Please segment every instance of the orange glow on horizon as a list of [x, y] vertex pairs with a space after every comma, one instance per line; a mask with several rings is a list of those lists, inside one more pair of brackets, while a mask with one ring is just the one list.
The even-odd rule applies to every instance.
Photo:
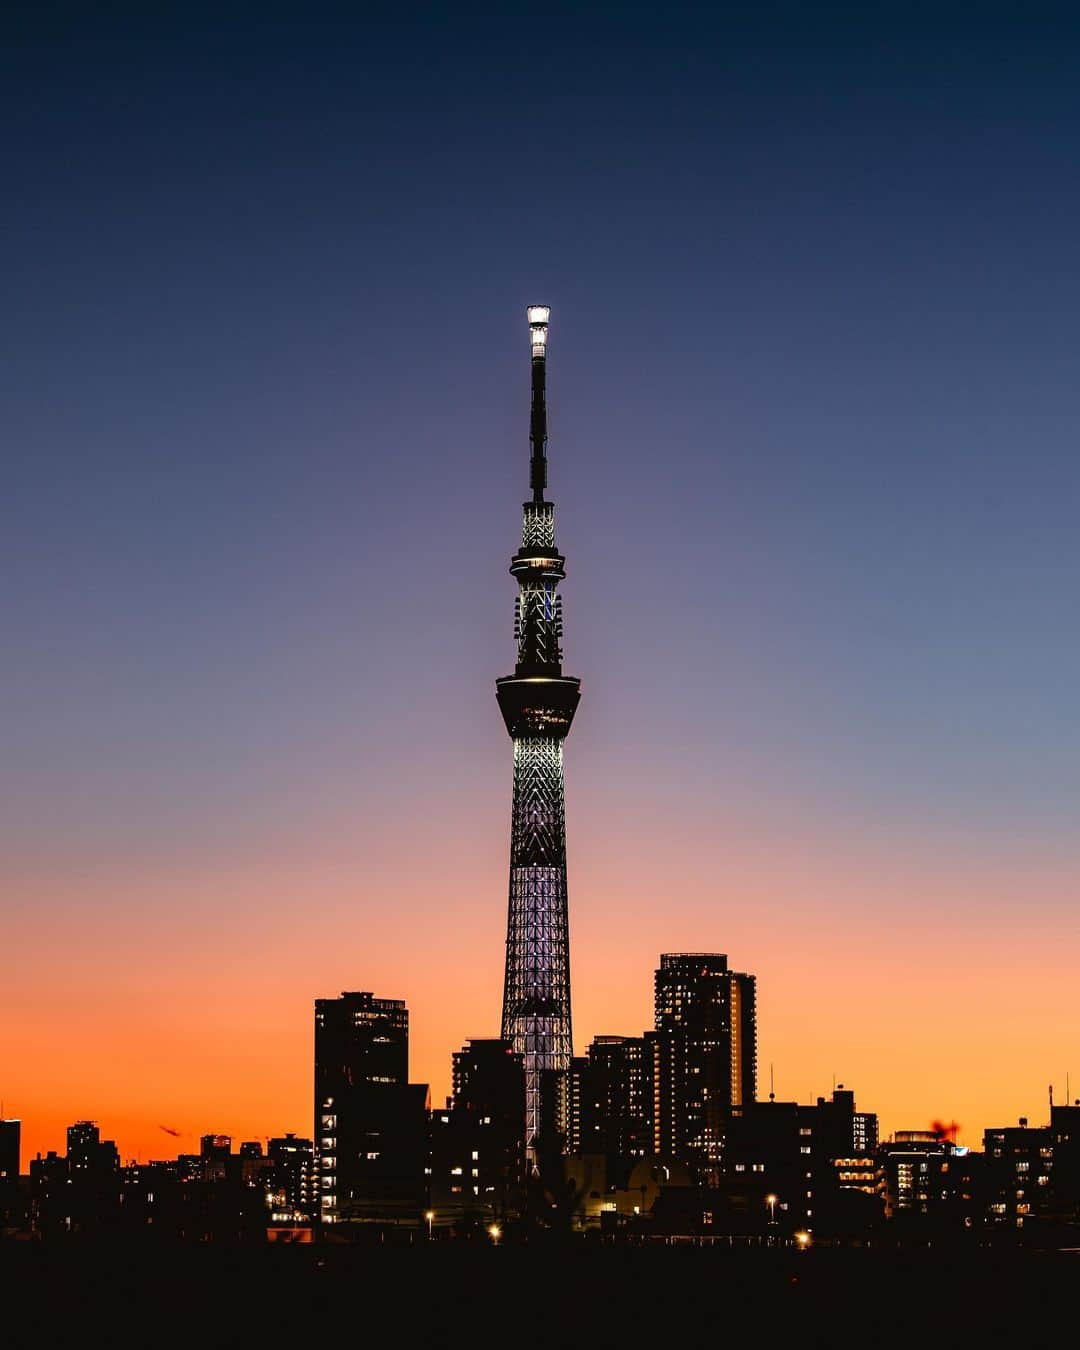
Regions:
[[[19, 887], [28, 913], [55, 917], [33, 928], [2, 994], [4, 1110], [23, 1119], [23, 1168], [36, 1152], [64, 1148], [64, 1129], [73, 1119], [94, 1118], [127, 1160], [196, 1151], [201, 1133], [229, 1133], [236, 1142], [284, 1133], [311, 1134], [312, 1002], [345, 989], [369, 989], [409, 1004], [411, 1078], [430, 1083], [436, 1105], [449, 1090], [450, 1055], [467, 1037], [497, 1035], [501, 992], [504, 870], [500, 832], [494, 824], [481, 840], [419, 856], [400, 835], [382, 845], [405, 860], [397, 875], [350, 860], [279, 859], [262, 867], [209, 863], [162, 872], [103, 869], [95, 876], [23, 878]], [[653, 967], [661, 951], [718, 950], [758, 977], [759, 1095], [766, 1095], [772, 1064], [777, 1098], [811, 1101], [839, 1082], [855, 1091], [858, 1108], [879, 1112], [882, 1131], [924, 1127], [936, 1113], [963, 1121], [961, 1141], [979, 1148], [983, 1128], [1041, 1116], [1048, 1082], [1065, 1078], [1072, 1046], [1072, 949], [1035, 933], [1022, 901], [1037, 887], [1043, 908], [1069, 913], [1072, 871], [1064, 865], [977, 868], [938, 858], [932, 877], [919, 867], [789, 837], [779, 849], [766, 837], [712, 838], [722, 869], [680, 853], [646, 855], [582, 822], [571, 826], [571, 924], [575, 1041], [579, 1054], [596, 1033], [639, 1033], [651, 1025]]]

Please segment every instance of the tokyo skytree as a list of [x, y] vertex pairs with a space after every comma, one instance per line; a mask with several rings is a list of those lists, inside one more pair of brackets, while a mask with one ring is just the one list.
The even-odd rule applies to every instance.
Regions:
[[515, 611], [517, 658], [514, 674], [496, 681], [497, 700], [514, 748], [508, 918], [501, 1035], [524, 1057], [526, 1088], [526, 1144], [533, 1164], [543, 1119], [542, 1096], [555, 1071], [567, 1070], [572, 1052], [563, 764], [563, 748], [580, 696], [580, 679], [562, 674], [562, 617], [557, 585], [565, 576], [565, 559], [556, 549], [554, 507], [545, 497], [547, 424], [545, 386], [549, 307], [528, 308], [532, 370], [530, 500], [524, 503], [521, 544], [508, 569], [520, 585]]

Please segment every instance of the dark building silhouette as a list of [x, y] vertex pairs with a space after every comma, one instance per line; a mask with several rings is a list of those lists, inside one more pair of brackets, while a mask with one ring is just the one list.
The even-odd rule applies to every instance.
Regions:
[[0, 1119], [0, 1187], [17, 1184], [20, 1174], [21, 1136], [21, 1121], [17, 1119]]
[[262, 1141], [241, 1141], [238, 1152], [230, 1163], [229, 1179], [237, 1179], [242, 1187], [257, 1190], [264, 1197], [269, 1208], [271, 1182], [273, 1167], [270, 1159], [263, 1149]]
[[121, 1170], [121, 1228], [128, 1234], [138, 1233], [146, 1241], [237, 1244], [250, 1245], [265, 1242], [269, 1217], [265, 1179], [266, 1158], [249, 1150], [245, 1156], [230, 1152], [226, 1158], [222, 1152], [224, 1136], [206, 1136], [219, 1142], [209, 1145], [207, 1152], [171, 1161], [129, 1164]]
[[595, 1037], [584, 1057], [573, 1058], [566, 1082], [567, 1152], [573, 1155], [602, 1155], [605, 1161], [605, 1179], [610, 1186], [622, 1185], [634, 1163], [653, 1152], [653, 1125], [652, 1058], [645, 1038], [605, 1035]]
[[734, 1105], [727, 1124], [724, 1170], [726, 1192], [732, 1197], [735, 1208], [744, 1212], [746, 1232], [764, 1231], [787, 1237], [800, 1230], [819, 1235], [848, 1236], [873, 1228], [883, 1215], [874, 1149], [877, 1142], [877, 1117], [855, 1110], [854, 1093], [841, 1087], [828, 1100], [820, 1096], [813, 1106], [772, 1100]]
[[510, 570], [520, 586], [515, 611], [516, 664], [514, 674], [497, 680], [497, 700], [513, 745], [514, 764], [508, 914], [501, 1035], [523, 1058], [526, 1081], [526, 1138], [531, 1160], [539, 1162], [538, 1151], [551, 1146], [541, 1087], [568, 1069], [572, 1046], [563, 765], [563, 747], [579, 700], [580, 680], [562, 673], [562, 610], [557, 588], [565, 576], [565, 559], [556, 549], [554, 507], [544, 496], [547, 483], [546, 359], [549, 309], [537, 305], [528, 310], [532, 363], [530, 499], [524, 504], [521, 546], [512, 558]]
[[13, 1226], [22, 1221], [24, 1212], [20, 1183], [21, 1123], [19, 1119], [0, 1119], [0, 1227]]
[[32, 1230], [38, 1237], [51, 1237], [70, 1232], [77, 1222], [77, 1216], [73, 1212], [71, 1189], [68, 1185], [69, 1172], [67, 1158], [50, 1149], [43, 1158], [39, 1153], [29, 1164]]
[[523, 1060], [506, 1040], [471, 1040], [453, 1056], [453, 1095], [444, 1110], [431, 1112], [428, 1204], [433, 1224], [484, 1222], [507, 1219], [521, 1213], [525, 1175], [525, 1081]]
[[79, 1121], [67, 1128], [67, 1159], [71, 1176], [76, 1179], [82, 1174], [116, 1174], [119, 1166], [118, 1152], [114, 1141], [101, 1140], [98, 1125], [92, 1121]]
[[234, 1157], [232, 1150], [232, 1138], [224, 1134], [207, 1134], [201, 1136], [198, 1173], [200, 1179], [207, 1181], [224, 1181], [230, 1176]]
[[345, 993], [339, 999], [319, 999], [315, 1005], [315, 1134], [318, 1187], [317, 1222], [326, 1225], [389, 1223], [419, 1224], [425, 1206], [428, 1087], [408, 1084], [408, 1015], [404, 1000], [378, 999], [368, 992]]
[[567, 1111], [569, 1084], [569, 1069], [546, 1068], [539, 1072], [539, 1133], [532, 1148], [526, 1151], [530, 1172], [550, 1181], [562, 1177], [562, 1158], [566, 1151]]
[[982, 1158], [934, 1130], [900, 1130], [879, 1146], [878, 1155], [889, 1238], [899, 1242], [952, 1241], [979, 1230], [983, 1220], [984, 1202], [983, 1197]]
[[1051, 1107], [1049, 1125], [1030, 1127], [1026, 1118], [1021, 1118], [1017, 1126], [991, 1129], [984, 1132], [984, 1215], [987, 1228], [996, 1233], [1007, 1231], [1018, 1240], [1038, 1241], [1048, 1227], [1080, 1225], [1080, 1105]]
[[408, 1013], [404, 1000], [377, 998], [369, 992], [344, 993], [339, 998], [315, 1000], [315, 1056], [316, 1092], [340, 1090], [344, 1086], [380, 1084], [400, 1085], [408, 1082]]
[[756, 1013], [754, 976], [730, 971], [725, 955], [713, 953], [662, 954], [655, 976], [655, 1032], [645, 1036], [650, 1049], [653, 1099], [653, 1152], [691, 1165], [701, 1180], [717, 1180], [722, 1162], [725, 1127], [730, 1109], [756, 1100]]
[[118, 1152], [114, 1141], [102, 1140], [96, 1122], [86, 1120], [73, 1123], [67, 1130], [67, 1152], [64, 1158], [50, 1151], [45, 1158], [37, 1157], [30, 1164], [31, 1214], [33, 1228], [42, 1236], [65, 1234], [92, 1235], [118, 1224], [120, 1203], [120, 1172]]
[[228, 1136], [213, 1134], [202, 1136], [199, 1155], [182, 1155], [175, 1160], [128, 1164], [120, 1172], [121, 1199], [120, 1229], [127, 1233], [137, 1233], [149, 1240], [258, 1244], [266, 1241], [268, 1229], [293, 1228], [307, 1223], [310, 1213], [313, 1164], [311, 1141], [288, 1135], [270, 1141], [265, 1152], [260, 1141], [244, 1141], [234, 1153]]
[[82, 1232], [90, 1232], [115, 1223], [119, 1206], [119, 1155], [115, 1142], [101, 1139], [97, 1125], [90, 1121], [80, 1121], [67, 1129], [67, 1156], [70, 1199], [70, 1225]]

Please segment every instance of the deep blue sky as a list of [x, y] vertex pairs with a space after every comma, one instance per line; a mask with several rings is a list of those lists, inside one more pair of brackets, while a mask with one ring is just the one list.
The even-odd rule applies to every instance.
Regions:
[[[521, 305], [536, 298], [553, 304], [553, 483], [573, 572], [567, 595], [570, 661], [602, 684], [593, 733], [649, 710], [653, 734], [670, 740], [706, 718], [811, 772], [823, 792], [873, 794], [880, 810], [948, 812], [976, 785], [987, 814], [1070, 824], [1076, 787], [1076, 641], [1078, 45], [1074, 26], [1020, 10], [852, 12], [804, 7], [464, 11], [439, 7], [389, 13], [229, 6], [227, 23], [185, 6], [165, 18], [48, 11], [8, 22], [3, 74], [3, 156], [6, 698], [20, 831], [112, 758], [147, 776], [130, 808], [149, 811], [161, 755], [201, 795], [207, 754], [234, 763], [241, 745], [311, 745], [322, 720], [352, 722], [351, 694], [367, 679], [387, 708], [386, 730], [407, 714], [430, 735], [423, 706], [437, 687], [470, 725], [492, 717], [460, 702], [508, 660], [504, 564], [524, 475]], [[102, 824], [125, 787], [106, 772], [87, 818]], [[723, 691], [758, 687], [757, 704], [732, 712]]]
[[[700, 856], [699, 890], [720, 885], [745, 828], [763, 850], [792, 833], [914, 869], [932, 907], [935, 865], [1026, 874], [1051, 860], [1075, 863], [1080, 657], [1077, 616], [1080, 37], [1066, 9], [982, 6], [420, 7], [225, 6], [227, 20], [192, 5], [145, 13], [8, 9], [0, 65], [4, 487], [2, 537], [4, 785], [0, 845], [19, 883], [34, 881], [38, 920], [79, 909], [81, 880], [101, 868], [137, 870], [150, 906], [157, 870], [337, 856], [410, 893], [420, 885], [395, 840], [404, 820], [419, 856], [455, 839], [481, 872], [497, 983], [510, 763], [491, 683], [512, 664], [510, 555], [527, 478], [527, 302], [551, 303], [551, 484], [570, 573], [565, 587], [567, 667], [586, 682], [570, 757], [571, 851], [584, 875], [603, 875], [603, 853], [658, 836], [651, 863]], [[619, 906], [598, 884], [580, 904]], [[1055, 905], [1035, 880], [1023, 903]]]

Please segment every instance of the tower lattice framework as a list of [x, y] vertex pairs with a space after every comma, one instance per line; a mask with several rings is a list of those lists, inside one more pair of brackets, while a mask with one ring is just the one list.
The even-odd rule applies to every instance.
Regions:
[[543, 1125], [543, 1095], [552, 1071], [566, 1071], [572, 1054], [568, 916], [563, 769], [563, 747], [580, 695], [580, 680], [562, 674], [562, 609], [556, 586], [565, 576], [565, 560], [555, 547], [554, 506], [544, 498], [547, 484], [546, 361], [549, 309], [535, 306], [528, 310], [532, 358], [530, 500], [524, 504], [521, 547], [512, 557], [510, 571], [520, 585], [515, 609], [516, 673], [496, 681], [497, 699], [514, 747], [514, 766], [507, 938], [501, 1034], [524, 1058], [526, 1089], [526, 1138], [532, 1160]]

